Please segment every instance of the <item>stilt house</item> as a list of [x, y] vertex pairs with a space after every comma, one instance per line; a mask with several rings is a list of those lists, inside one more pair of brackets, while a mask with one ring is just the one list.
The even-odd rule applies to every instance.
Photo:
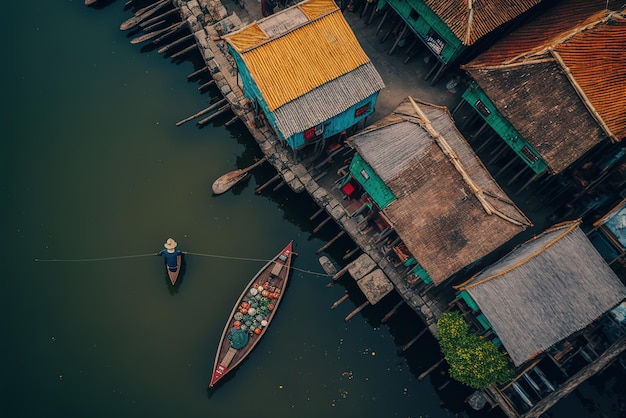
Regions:
[[626, 136], [626, 20], [623, 1], [589, 0], [564, 0], [556, 3], [544, 13], [502, 39], [480, 56], [463, 67], [474, 81], [462, 97], [536, 175], [543, 173], [559, 174], [603, 141], [618, 142]]
[[408, 282], [415, 284], [420, 279], [425, 285], [438, 285], [460, 270], [478, 261], [532, 224], [500, 188], [482, 164], [469, 145], [456, 128], [447, 108], [414, 101], [409, 97], [399, 105], [394, 112], [351, 138], [348, 143], [357, 151], [350, 164], [349, 172], [341, 185], [347, 199], [357, 199], [368, 204], [371, 211], [366, 216], [382, 236], [388, 235], [398, 259], [412, 272]]
[[556, 225], [518, 247], [506, 256], [462, 284], [454, 287], [458, 290], [457, 304], [470, 324], [474, 324], [475, 330], [505, 350], [516, 369], [516, 377], [504, 386], [490, 388], [486, 393], [490, 398], [498, 400], [509, 416], [538, 416], [588, 377], [602, 370], [626, 349], [626, 288], [580, 228], [580, 221], [571, 221]]
[[361, 47], [339, 8], [332, 0], [306, 0], [247, 26], [224, 37], [235, 60], [245, 96], [252, 101], [259, 113], [273, 128], [280, 140], [285, 142], [295, 151], [311, 144], [323, 144], [324, 140], [353, 126], [373, 113], [379, 91], [384, 87], [383, 81], [372, 63]]
[[402, 20], [402, 29], [397, 36], [398, 40], [406, 36], [407, 32], [412, 33], [414, 41], [409, 47], [409, 52], [419, 44], [425, 45], [436, 58], [436, 65], [431, 69], [431, 73], [438, 71], [434, 77], [435, 81], [444, 69], [459, 58], [467, 49], [499, 27], [506, 24], [538, 4], [542, 0], [378, 0], [378, 7], [379, 11], [388, 6], [381, 25], [390, 13], [396, 13]]
[[605, 215], [593, 224], [594, 228], [588, 235], [590, 239], [603, 257], [610, 265], [616, 262], [624, 262], [626, 255], [626, 199], [624, 199]]

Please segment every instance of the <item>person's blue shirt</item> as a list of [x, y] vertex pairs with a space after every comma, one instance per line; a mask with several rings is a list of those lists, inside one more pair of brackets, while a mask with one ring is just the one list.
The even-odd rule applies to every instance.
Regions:
[[159, 255], [165, 256], [166, 263], [169, 269], [173, 271], [175, 271], [175, 270], [177, 266], [177, 256], [183, 254], [180, 250], [176, 249], [172, 252], [168, 252], [168, 250], [164, 249], [155, 255]]

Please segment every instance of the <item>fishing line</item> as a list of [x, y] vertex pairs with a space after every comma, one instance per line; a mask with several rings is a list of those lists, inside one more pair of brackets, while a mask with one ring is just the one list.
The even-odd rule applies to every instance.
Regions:
[[[107, 261], [111, 260], [135, 258], [144, 257], [155, 256], [154, 252], [148, 254], [144, 254], [121, 256], [99, 258], [77, 259], [34, 259], [35, 262], [84, 262]], [[226, 259], [242, 261], [265, 262], [272, 261], [265, 259], [251, 258], [210, 254], [206, 254], [190, 252], [185, 252], [184, 255], [191, 255], [214, 258]], [[289, 267], [293, 270], [319, 276], [330, 277], [331, 275], [293, 267]]]

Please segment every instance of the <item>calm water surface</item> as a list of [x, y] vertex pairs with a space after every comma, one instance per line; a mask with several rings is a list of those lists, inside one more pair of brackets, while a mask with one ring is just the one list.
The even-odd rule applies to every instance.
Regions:
[[[406, 309], [382, 327], [378, 321], [396, 302], [392, 299], [378, 309], [367, 309], [347, 323], [342, 319], [363, 300], [348, 280], [327, 289], [328, 278], [295, 271], [280, 312], [267, 335], [251, 356], [214, 391], [207, 388], [216, 348], [226, 317], [239, 293], [262, 263], [188, 255], [183, 277], [176, 288], [169, 287], [161, 259], [145, 255], [159, 251], [168, 236], [176, 238], [182, 250], [201, 254], [263, 259], [271, 258], [292, 238], [299, 254], [294, 267], [321, 273], [315, 250], [336, 233], [331, 227], [314, 236], [308, 217], [316, 211], [309, 198], [286, 191], [256, 195], [253, 190], [274, 174], [265, 166], [246, 182], [220, 197], [211, 196], [210, 185], [222, 173], [250, 164], [259, 152], [241, 126], [223, 127], [226, 118], [199, 130], [192, 122], [177, 128], [174, 123], [206, 107], [212, 95], [198, 93], [198, 84], [185, 79], [196, 68], [188, 61], [174, 63], [151, 50], [129, 44], [128, 34], [117, 29], [131, 15], [120, 0], [100, 10], [85, 7], [82, 0], [41, 0], [5, 3], [1, 26], [5, 41], [1, 125], [2, 250], [5, 255], [0, 304], [3, 361], [0, 377], [0, 417], [144, 417], [271, 416], [452, 417], [464, 407], [455, 400], [459, 387], [453, 384], [438, 392], [445, 379], [436, 373], [421, 381], [416, 377], [437, 360], [436, 344], [426, 336], [403, 356], [397, 350], [424, 327]], [[614, 408], [615, 377], [586, 387], [561, 408], [567, 417], [570, 404], [594, 414]], [[329, 308], [347, 289], [356, 296], [333, 310]], [[350, 243], [338, 243], [332, 255], [337, 260]]]

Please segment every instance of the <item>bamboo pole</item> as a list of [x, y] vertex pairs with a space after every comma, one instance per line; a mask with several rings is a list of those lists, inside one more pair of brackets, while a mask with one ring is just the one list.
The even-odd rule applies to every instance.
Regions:
[[345, 317], [345, 321], [348, 321], [353, 317], [371, 303], [367, 300], [364, 302], [358, 307]]
[[189, 121], [207, 113], [216, 108], [222, 105], [226, 102], [226, 98], [221, 100], [213, 104], [201, 111], [191, 116], [176, 123], [176, 126], [179, 126]]

